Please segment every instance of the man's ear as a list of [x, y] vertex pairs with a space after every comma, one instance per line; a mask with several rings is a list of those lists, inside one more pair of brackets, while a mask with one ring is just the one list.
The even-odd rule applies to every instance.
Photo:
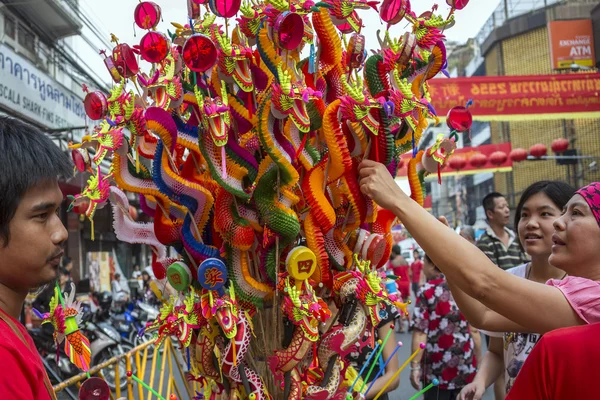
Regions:
[[489, 210], [485, 210], [485, 213], [488, 220], [492, 219], [493, 215], [493, 211]]

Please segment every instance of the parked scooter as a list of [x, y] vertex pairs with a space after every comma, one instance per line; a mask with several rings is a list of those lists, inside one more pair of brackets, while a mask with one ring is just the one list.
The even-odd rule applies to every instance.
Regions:
[[[155, 320], [159, 316], [159, 311], [151, 305], [138, 301], [138, 302], [129, 304], [125, 309], [124, 313], [120, 314], [119, 313], [111, 314], [113, 325], [119, 332], [122, 338], [126, 339], [133, 344], [134, 347], [153, 339], [153, 335], [150, 333], [145, 333], [140, 337], [139, 332], [145, 327], [147, 322]], [[147, 356], [150, 360], [153, 355], [153, 351], [149, 351]]]

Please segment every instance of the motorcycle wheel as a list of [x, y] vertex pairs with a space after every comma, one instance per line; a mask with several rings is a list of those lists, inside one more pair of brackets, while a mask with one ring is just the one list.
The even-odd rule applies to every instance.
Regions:
[[[133, 344], [134, 348], [149, 341], [154, 340], [153, 334], [149, 333], [144, 333], [144, 335], [140, 337], [134, 328], [129, 335], [129, 341]], [[150, 345], [148, 348], [148, 352], [147, 359], [151, 361], [154, 355], [155, 345]]]
[[[124, 344], [110, 346], [103, 349], [95, 358], [94, 366], [107, 361], [114, 357], [121, 355], [133, 349], [132, 345], [128, 343], [122, 343]], [[102, 369], [102, 373], [108, 385], [112, 391], [116, 389], [117, 384], [115, 363]], [[119, 360], [119, 385], [122, 391], [127, 387], [127, 367], [125, 358]], [[136, 374], [134, 362], [132, 363], [133, 374]]]

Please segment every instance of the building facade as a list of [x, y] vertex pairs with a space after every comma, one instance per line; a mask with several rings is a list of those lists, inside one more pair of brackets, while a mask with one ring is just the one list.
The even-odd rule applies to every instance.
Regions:
[[[84, 94], [82, 85], [108, 92], [107, 75], [103, 72], [90, 69], [87, 54], [98, 57], [98, 50], [111, 46], [105, 39], [109, 33], [102, 33], [76, 0], [42, 0], [38, 1], [0, 0], [0, 115], [7, 115], [34, 125], [50, 137], [63, 151], [68, 152], [68, 142], [78, 142], [92, 121], [87, 121], [83, 104]], [[91, 225], [76, 213], [67, 213], [68, 200], [62, 206], [62, 219], [69, 232], [69, 239], [64, 253], [74, 261], [73, 277], [76, 282], [87, 276], [86, 253], [115, 250], [121, 266], [129, 266], [137, 262], [144, 268], [140, 248], [118, 242], [113, 232], [110, 207], [106, 207], [96, 213], [95, 240], [91, 240]], [[68, 182], [60, 182], [64, 195], [79, 194], [89, 175], [79, 173]]]

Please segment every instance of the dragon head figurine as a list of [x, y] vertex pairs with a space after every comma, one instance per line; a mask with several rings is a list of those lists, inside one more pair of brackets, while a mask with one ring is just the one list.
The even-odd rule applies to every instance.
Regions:
[[68, 208], [68, 212], [79, 202], [89, 201], [88, 206], [85, 212], [85, 216], [89, 219], [92, 220], [98, 207], [102, 207], [108, 199], [110, 194], [110, 185], [109, 181], [112, 176], [112, 172], [105, 176], [102, 175], [99, 165], [96, 174], [91, 176], [88, 180], [87, 184], [82, 193], [75, 196], [68, 196], [72, 201]]
[[230, 287], [229, 293], [219, 297], [215, 300], [212, 300], [212, 295], [210, 292], [209, 295], [212, 303], [210, 313], [214, 317], [221, 328], [226, 338], [231, 339], [235, 337], [237, 333], [237, 327], [239, 320], [239, 313], [238, 304], [236, 300], [235, 293], [232, 284]]
[[245, 35], [241, 32], [238, 32], [239, 44], [234, 43], [226, 36], [217, 32], [215, 37], [219, 46], [219, 57], [218, 65], [222, 76], [231, 77], [235, 83], [239, 86], [241, 90], [248, 93], [254, 91], [254, 86], [252, 74], [250, 69], [252, 56], [252, 51], [248, 45]]
[[329, 12], [332, 18], [332, 22], [337, 26], [347, 23], [356, 32], [360, 32], [363, 25], [362, 20], [357, 14], [356, 10], [365, 10], [371, 8], [377, 11], [377, 7], [378, 1], [356, 0], [326, 0], [318, 3], [315, 5], [325, 7], [329, 9]]
[[251, 1], [244, 1], [240, 8], [241, 17], [237, 18], [238, 25], [242, 33], [250, 40], [255, 40], [259, 32], [261, 26], [263, 13], [266, 6], [266, 4], [257, 2], [253, 0]]
[[282, 310], [286, 317], [295, 325], [300, 327], [308, 339], [315, 343], [319, 338], [318, 324], [325, 321], [331, 316], [331, 312], [325, 302], [316, 296], [310, 285], [305, 285], [307, 290], [302, 290], [291, 284], [288, 276], [285, 282], [285, 294], [282, 305]]
[[298, 79], [292, 80], [292, 74], [287, 70], [283, 70], [282, 65], [277, 65], [278, 77], [278, 83], [273, 84], [273, 90], [271, 110], [276, 118], [281, 119], [289, 117], [301, 132], [306, 133], [310, 131], [310, 118], [306, 106], [310, 101], [321, 97], [322, 93], [306, 86], [303, 79]]
[[377, 119], [373, 117], [372, 110], [381, 108], [382, 104], [370, 96], [368, 92], [364, 90], [363, 82], [361, 78], [357, 77], [356, 81], [348, 81], [346, 78], [342, 79], [342, 83], [348, 95], [340, 96], [340, 113], [343, 120], [348, 120], [354, 122], [359, 122], [369, 131], [374, 135], [378, 135], [379, 127], [379, 123]]
[[221, 147], [227, 144], [229, 131], [231, 122], [231, 116], [225, 84], [221, 81], [221, 96], [213, 98], [203, 96], [198, 87], [195, 88], [196, 97], [201, 114], [203, 128], [210, 134], [216, 146]]

